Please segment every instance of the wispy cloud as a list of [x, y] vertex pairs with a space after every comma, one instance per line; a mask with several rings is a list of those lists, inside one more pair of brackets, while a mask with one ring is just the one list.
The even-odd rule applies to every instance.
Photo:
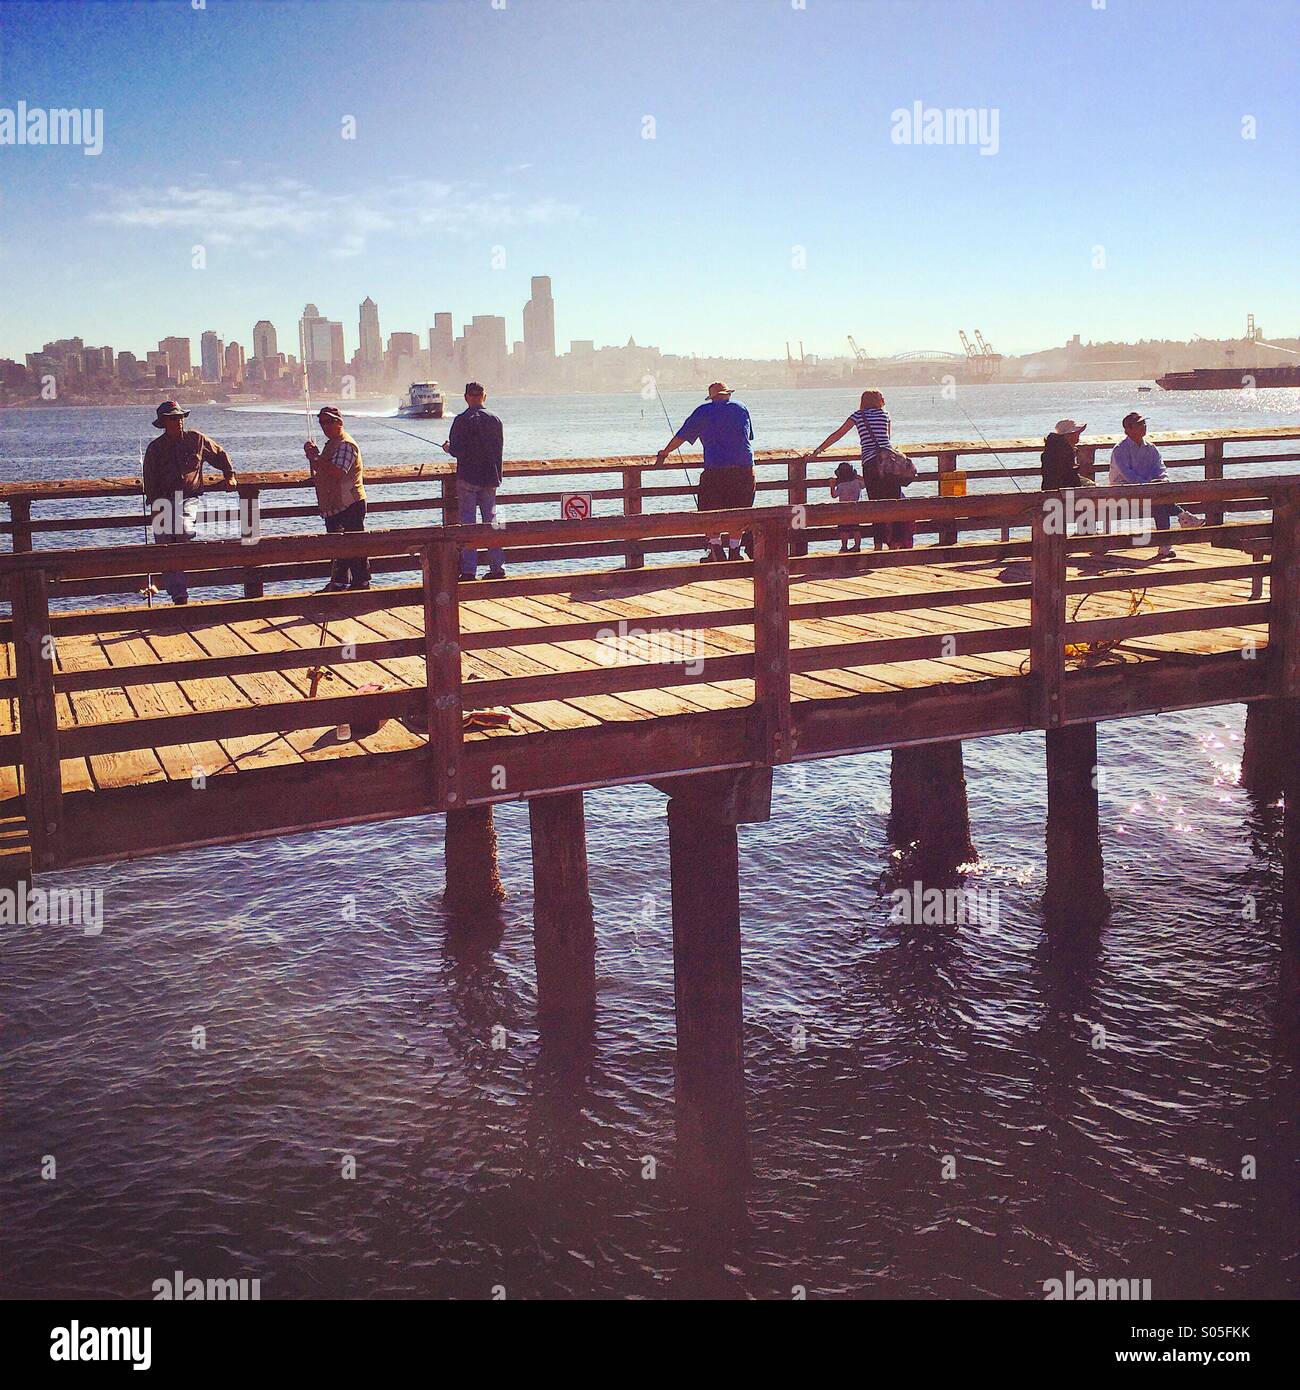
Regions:
[[314, 242], [338, 259], [361, 255], [372, 237], [435, 234], [462, 237], [523, 227], [580, 220], [579, 208], [551, 198], [520, 199], [514, 194], [490, 190], [484, 185], [416, 179], [395, 180], [362, 192], [327, 193], [297, 180], [284, 178], [219, 187], [207, 181], [131, 190], [105, 190], [106, 203], [91, 219], [121, 228], [179, 233], [210, 246], [240, 246], [266, 253], [281, 245]]

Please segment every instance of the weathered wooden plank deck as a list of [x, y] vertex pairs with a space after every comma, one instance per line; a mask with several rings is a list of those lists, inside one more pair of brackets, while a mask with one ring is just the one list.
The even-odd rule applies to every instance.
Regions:
[[[587, 787], [1115, 717], [1146, 711], [1294, 694], [1295, 480], [1271, 478], [1093, 490], [1090, 497], [1199, 502], [1212, 524], [1177, 536], [1179, 559], [1164, 563], [1126, 536], [1054, 535], [1042, 494], [990, 494], [919, 501], [778, 507], [715, 515], [710, 525], [755, 531], [753, 561], [642, 567], [641, 550], [692, 551], [702, 524], [697, 514], [652, 513], [574, 523], [512, 522], [508, 546], [523, 559], [506, 580], [450, 584], [458, 546], [499, 540], [490, 528], [442, 527], [205, 543], [173, 552], [198, 587], [235, 583], [253, 567], [271, 576], [308, 571], [339, 555], [367, 552], [394, 572], [422, 570], [423, 582], [347, 595], [289, 594], [168, 606], [57, 610], [63, 596], [127, 592], [158, 559], [154, 547], [118, 546], [0, 556], [0, 575], [14, 601], [14, 622], [0, 621], [0, 823], [24, 816], [38, 867], [127, 857], [173, 847], [437, 811]], [[842, 524], [906, 518], [933, 536], [979, 533], [964, 543], [843, 556], [814, 550]], [[540, 569], [526, 562], [573, 551], [597, 557], [626, 552], [630, 569]], [[461, 729], [461, 711], [507, 708], [506, 727]], [[1079, 659], [1075, 644], [1122, 644]]]
[[[698, 581], [664, 584], [648, 569], [635, 593], [606, 593], [599, 576], [578, 577], [569, 593], [491, 598], [492, 582], [481, 582], [460, 604], [461, 628], [466, 633], [529, 629], [537, 639], [462, 655], [462, 681], [601, 669], [646, 659], [637, 624], [654, 618], [752, 608], [753, 578], [731, 578], [725, 565], [702, 567]], [[372, 736], [339, 740], [332, 724], [273, 734], [179, 743], [62, 761], [64, 793], [79, 793], [255, 771], [262, 768], [416, 748], [425, 744], [424, 732], [392, 718]], [[202, 604], [194, 603], [186, 632], [166, 633], [131, 627], [60, 638], [55, 670], [77, 672], [318, 648], [322, 629], [313, 618], [279, 617], [205, 623]], [[299, 669], [76, 691], [58, 696], [60, 730], [157, 716], [231, 710], [307, 698], [311, 671]], [[466, 731], [466, 741], [517, 737], [605, 724], [748, 707], [753, 701], [753, 679], [736, 679], [518, 703], [508, 728]], [[824, 700], [1024, 674], [1029, 646], [1015, 637], [1005, 651], [831, 667], [791, 677], [794, 701]], [[1002, 602], [944, 603], [892, 612], [791, 619], [791, 648], [826, 648], [854, 641], [1026, 626], [1030, 618], [1028, 597], [1011, 597]], [[1122, 576], [1144, 596], [1144, 612], [1213, 608], [1250, 599], [1249, 578], [1202, 581], [1198, 574], [1223, 567], [1224, 551], [1205, 544], [1182, 544], [1178, 561], [1157, 565], [1149, 553], [1084, 559], [1069, 574]], [[918, 550], [915, 563], [883, 571], [791, 581], [794, 607], [880, 597], [893, 603], [934, 593], [1018, 586], [998, 562], [928, 565]], [[1247, 639], [1267, 648], [1266, 623], [1129, 638], [1110, 660], [1131, 664], [1176, 654], [1191, 656], [1240, 650]], [[419, 657], [391, 657], [376, 661], [342, 661], [329, 666], [326, 689], [334, 695], [368, 686], [414, 690], [424, 687], [424, 663]], [[420, 636], [421, 608], [411, 604], [330, 621], [326, 640], [336, 645]], [[753, 653], [753, 622], [709, 626], [673, 635], [683, 659]], [[1130, 589], [1090, 595], [1080, 617], [1124, 617], [1131, 607]], [[548, 629], [593, 620], [609, 625], [609, 640], [548, 641]], [[0, 786], [0, 817], [19, 791], [17, 769], [7, 768]], [[0, 645], [0, 673], [13, 671], [13, 644]], [[16, 728], [13, 699], [7, 699], [0, 733]], [[125, 621], [118, 610], [104, 616], [115, 624]], [[1154, 575], [1162, 587], [1146, 588]]]

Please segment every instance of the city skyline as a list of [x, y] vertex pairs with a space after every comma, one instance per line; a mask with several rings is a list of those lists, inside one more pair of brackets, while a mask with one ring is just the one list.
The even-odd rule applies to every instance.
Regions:
[[[700, 27], [689, 4], [587, 6], [580, 49], [554, 12], [531, 7], [369, 5], [366, 46], [348, 42], [354, 11], [324, 1], [310, 6], [118, 7], [88, 48], [83, 28], [97, 8], [8, 4], [0, 34], [0, 104], [21, 99], [103, 109], [103, 150], [92, 159], [76, 149], [2, 148], [8, 196], [0, 210], [0, 272], [9, 288], [0, 355], [16, 355], [64, 324], [98, 341], [148, 341], [162, 296], [180, 321], [227, 333], [262, 316], [286, 326], [312, 296], [332, 314], [371, 295], [382, 305], [453, 300], [514, 321], [529, 266], [545, 265], [566, 288], [557, 336], [617, 344], [631, 333], [669, 353], [774, 358], [789, 340], [819, 354], [841, 353], [848, 333], [873, 354], [953, 346], [957, 327], [979, 325], [1002, 352], [1023, 354], [1078, 332], [1093, 340], [1226, 335], [1251, 308], [1280, 336], [1300, 326], [1300, 291], [1276, 274], [1300, 228], [1289, 184], [1300, 150], [1287, 82], [1295, 30], [1281, 11], [1259, 10], [1248, 25], [1222, 25], [1218, 7], [1202, 3], [926, 4], [882, 7], [869, 25], [851, 4], [717, 3], [718, 24]], [[307, 14], [321, 50], [348, 52], [347, 96], [303, 107], [298, 47]], [[476, 61], [432, 74], [414, 29], [473, 54]], [[858, 83], [827, 82], [848, 52], [858, 54]], [[205, 119], [211, 83], [219, 74], [227, 120]], [[1077, 82], [1052, 63], [1024, 66], [1020, 53], [1059, 52]], [[158, 159], [159, 91], [164, 91], [169, 156]], [[1180, 113], [1152, 143], [1149, 121], [1170, 108]], [[1141, 103], [1111, 97], [1140, 75]], [[949, 118], [965, 110], [976, 118], [964, 134]], [[751, 90], [762, 90], [763, 120], [753, 120]], [[1208, 236], [1226, 249], [1211, 261], [1202, 252]]]

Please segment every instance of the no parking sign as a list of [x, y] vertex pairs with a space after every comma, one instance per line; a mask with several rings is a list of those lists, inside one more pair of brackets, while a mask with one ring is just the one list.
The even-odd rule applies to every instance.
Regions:
[[561, 495], [561, 513], [563, 519], [571, 521], [582, 521], [590, 518], [592, 514], [592, 495], [588, 493], [566, 493]]

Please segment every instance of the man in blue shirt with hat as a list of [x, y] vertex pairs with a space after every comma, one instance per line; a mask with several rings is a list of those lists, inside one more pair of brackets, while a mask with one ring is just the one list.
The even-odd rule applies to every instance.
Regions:
[[[732, 510], [753, 507], [756, 490], [753, 444], [754, 433], [750, 415], [746, 407], [732, 400], [733, 389], [721, 381], [709, 385], [709, 399], [693, 412], [672, 439], [656, 456], [656, 465], [662, 465], [667, 456], [684, 443], [702, 442], [704, 458], [697, 496], [697, 508], [702, 511]], [[741, 537], [718, 532], [707, 537], [708, 553], [702, 561], [741, 560]], [[749, 532], [744, 537], [748, 545]]]

